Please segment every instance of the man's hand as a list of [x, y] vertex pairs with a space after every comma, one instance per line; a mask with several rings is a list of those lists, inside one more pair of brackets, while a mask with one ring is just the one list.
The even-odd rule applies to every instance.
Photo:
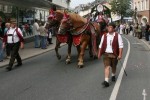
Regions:
[[4, 50], [5, 46], [5, 43], [3, 43], [2, 47]]
[[98, 58], [99, 60], [101, 55], [100, 54], [101, 49], [99, 49], [98, 54]]
[[24, 49], [24, 44], [25, 43], [21, 42], [20, 47], [22, 49]]
[[122, 57], [120, 54], [117, 59], [119, 60], [123, 58]]

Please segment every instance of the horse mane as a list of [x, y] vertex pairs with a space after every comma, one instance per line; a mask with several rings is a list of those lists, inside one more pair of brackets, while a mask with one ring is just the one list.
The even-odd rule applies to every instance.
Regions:
[[62, 20], [64, 12], [63, 10], [57, 10], [55, 11], [57, 20], [60, 21]]
[[79, 15], [75, 13], [68, 13], [70, 18], [73, 23], [74, 28], [75, 27], [78, 27], [85, 24], [86, 22], [87, 24], [87, 19], [82, 17]]

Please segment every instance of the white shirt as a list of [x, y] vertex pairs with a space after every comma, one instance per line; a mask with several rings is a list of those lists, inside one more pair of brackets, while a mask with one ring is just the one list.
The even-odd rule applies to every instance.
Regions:
[[[104, 52], [109, 53], [113, 53], [112, 47], [112, 43], [115, 35], [115, 31], [111, 36], [108, 32], [107, 37], [107, 44], [106, 51]], [[123, 42], [122, 38], [120, 34], [118, 34], [118, 40], [119, 48], [123, 48]], [[104, 36], [103, 34], [100, 45], [99, 46], [100, 49], [102, 46], [102, 44], [104, 40]]]
[[[11, 28], [10, 26], [10, 28], [7, 32], [7, 43], [15, 43], [19, 42], [19, 38], [16, 32], [16, 28]], [[23, 36], [22, 32], [20, 28], [18, 28], [18, 32]], [[10, 35], [11, 35], [11, 36], [10, 37]]]
[[40, 32], [38, 31], [39, 27], [38, 23], [36, 21], [33, 25], [33, 34], [36, 35], [40, 35]]

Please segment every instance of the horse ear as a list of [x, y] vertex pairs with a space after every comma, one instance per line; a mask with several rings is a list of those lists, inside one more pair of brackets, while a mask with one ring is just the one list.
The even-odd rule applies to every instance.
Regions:
[[55, 18], [54, 10], [52, 9], [51, 8], [49, 12], [50, 16], [49, 14], [48, 19]]

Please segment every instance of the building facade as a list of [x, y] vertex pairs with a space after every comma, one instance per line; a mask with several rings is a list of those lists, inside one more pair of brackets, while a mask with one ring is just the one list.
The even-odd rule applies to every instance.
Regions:
[[0, 17], [2, 17], [3, 21], [6, 22], [10, 20], [10, 18], [16, 18], [18, 21], [18, 26], [23, 28], [20, 29], [23, 29], [22, 31], [23, 31], [25, 37], [32, 35], [32, 34], [25, 30], [24, 29], [24, 26], [28, 26], [32, 25], [35, 19], [39, 19], [37, 20], [45, 22], [46, 20], [47, 22], [47, 17], [49, 14], [49, 9], [55, 6], [56, 6], [56, 9], [64, 9], [69, 8], [69, 6], [70, 0], [25, 0], [25, 3], [24, 1], [16, 0], [7, 0], [3, 1], [0, 1]]
[[150, 24], [150, 0], [133, 0], [133, 6], [134, 10], [138, 13], [137, 14], [136, 16], [138, 20], [138, 23], [141, 23], [146, 24], [144, 23], [149, 22]]

